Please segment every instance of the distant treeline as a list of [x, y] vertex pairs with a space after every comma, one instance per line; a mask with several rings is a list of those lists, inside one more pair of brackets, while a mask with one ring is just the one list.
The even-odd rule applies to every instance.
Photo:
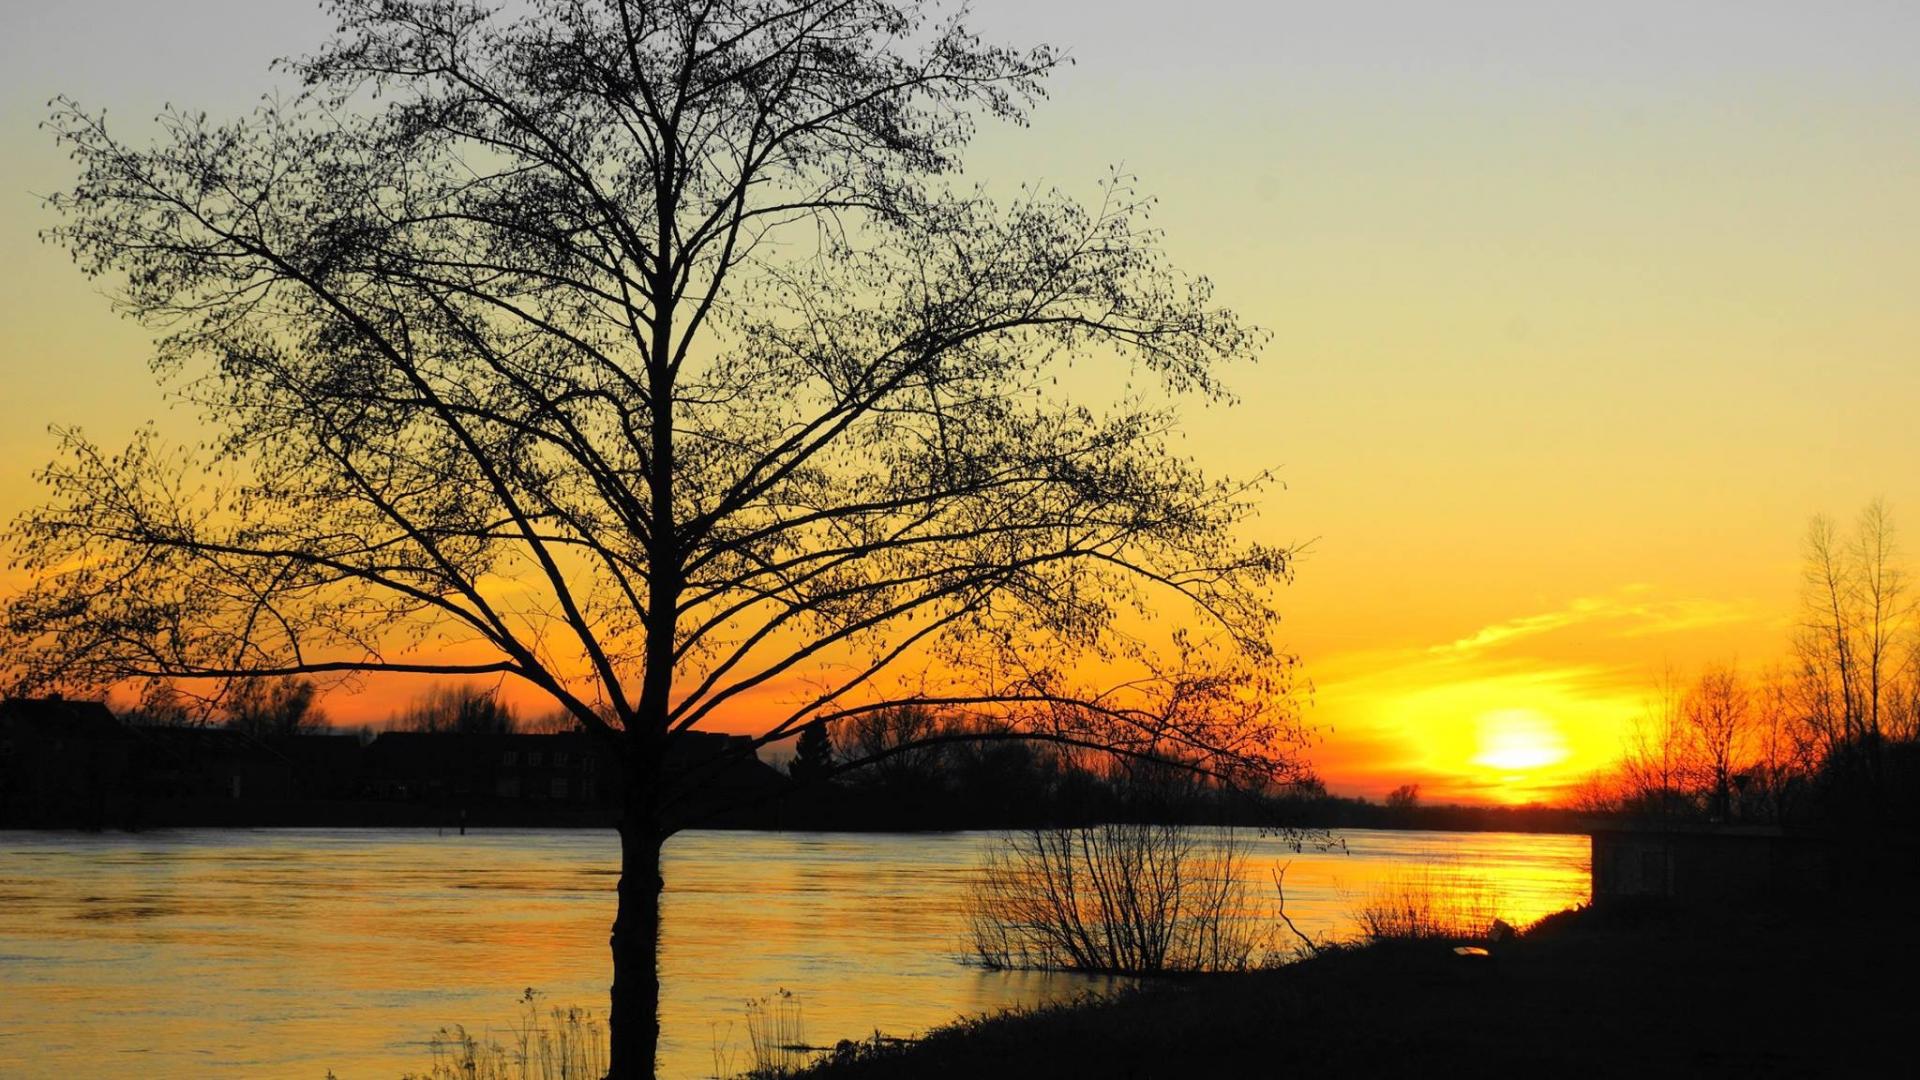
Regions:
[[320, 706], [320, 688], [312, 679], [248, 677], [221, 684], [208, 696], [194, 695], [169, 682], [149, 683], [140, 699], [119, 715], [126, 724], [139, 728], [218, 728], [266, 739], [295, 736], [352, 733], [369, 742], [380, 731], [480, 734], [555, 734], [577, 729], [574, 720], [559, 710], [536, 716], [524, 715], [500, 694], [498, 688], [464, 684], [437, 684], [428, 687], [377, 727], [369, 724], [353, 730], [332, 724]]

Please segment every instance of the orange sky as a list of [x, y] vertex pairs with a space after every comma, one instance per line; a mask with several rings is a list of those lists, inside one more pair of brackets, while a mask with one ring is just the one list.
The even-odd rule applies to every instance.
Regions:
[[[1213, 277], [1224, 300], [1275, 333], [1261, 365], [1234, 375], [1241, 406], [1195, 417], [1186, 445], [1220, 471], [1282, 470], [1257, 531], [1264, 539], [1313, 544], [1286, 596], [1284, 637], [1317, 687], [1309, 716], [1325, 730], [1314, 757], [1334, 789], [1372, 794], [1418, 781], [1432, 797], [1512, 801], [1540, 794], [1611, 757], [1656, 670], [1730, 658], [1756, 667], [1777, 657], [1794, 618], [1797, 540], [1812, 512], [1849, 516], [1875, 494], [1920, 529], [1920, 199], [1920, 71], [1911, 61], [1920, 8], [1908, 4], [1630, 3], [1186, 3], [1172, 28], [1163, 3], [1047, 4], [979, 0], [974, 21], [987, 36], [1065, 43], [1076, 58], [1029, 129], [985, 132], [969, 174], [1001, 191], [1026, 178], [1084, 190], [1118, 163], [1163, 200], [1155, 219], [1177, 264]], [[237, 112], [268, 86], [265, 59], [308, 46], [326, 26], [308, 3], [45, 4], [12, 16], [0, 50], [0, 342], [0, 514], [10, 516], [36, 497], [26, 474], [50, 455], [47, 421], [75, 423], [111, 443], [149, 417], [174, 430], [186, 423], [150, 390], [144, 339], [33, 232], [48, 223], [31, 194], [59, 187], [70, 166], [36, 125], [56, 91], [110, 108], [132, 130], [164, 100]], [[329, 706], [342, 718], [383, 717], [391, 705], [368, 694]]]

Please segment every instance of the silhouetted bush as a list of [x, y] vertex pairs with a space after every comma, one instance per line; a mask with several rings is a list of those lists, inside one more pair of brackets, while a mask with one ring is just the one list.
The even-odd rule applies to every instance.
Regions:
[[1485, 939], [1499, 916], [1498, 900], [1490, 884], [1483, 880], [1441, 874], [1426, 866], [1414, 873], [1397, 873], [1375, 887], [1358, 905], [1354, 916], [1369, 942], [1441, 940], [1477, 941]]
[[1161, 824], [1111, 823], [1071, 829], [1034, 829], [1006, 834], [987, 855], [967, 901], [975, 957], [988, 968], [1058, 969], [1127, 974], [1236, 971], [1247, 969], [1266, 940], [1264, 922], [1251, 918], [1251, 904], [1244, 878], [1246, 855], [1232, 832]]

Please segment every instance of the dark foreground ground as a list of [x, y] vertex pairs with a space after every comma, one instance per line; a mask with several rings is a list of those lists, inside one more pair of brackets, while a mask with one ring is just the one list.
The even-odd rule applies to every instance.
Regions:
[[1920, 940], [1910, 904], [1892, 902], [1826, 903], [1817, 909], [1692, 913], [1652, 910], [1605, 914], [1585, 909], [1558, 914], [1483, 960], [1456, 957], [1450, 943], [1398, 944], [1342, 951], [1273, 971], [1156, 986], [1115, 999], [962, 1023], [912, 1044], [845, 1051], [805, 1075], [814, 1078], [1042, 1078], [1072, 1077], [1679, 1076], [1920, 1076]]

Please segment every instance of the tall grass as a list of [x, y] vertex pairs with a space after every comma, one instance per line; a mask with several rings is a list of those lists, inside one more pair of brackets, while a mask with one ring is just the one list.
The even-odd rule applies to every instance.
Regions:
[[523, 992], [521, 1020], [507, 1030], [503, 1040], [486, 1031], [477, 1036], [458, 1023], [441, 1029], [431, 1041], [432, 1067], [424, 1074], [407, 1074], [402, 1080], [602, 1080], [608, 1069], [609, 1049], [605, 1024], [590, 1011], [577, 1007], [540, 1009], [538, 992], [530, 988]]
[[[603, 1020], [588, 1010], [577, 1007], [540, 1009], [538, 992], [530, 988], [521, 994], [522, 1018], [497, 1037], [490, 1029], [477, 1035], [459, 1023], [441, 1028], [429, 1043], [433, 1063], [426, 1073], [404, 1073], [402, 1080], [602, 1080], [609, 1067], [608, 1036]], [[801, 1001], [792, 992], [782, 988], [769, 996], [748, 1000], [745, 1013], [750, 1063], [743, 1071], [736, 1068], [731, 1036], [732, 1024], [726, 1024], [727, 1038], [716, 1036], [713, 1051], [715, 1080], [778, 1080], [795, 1075], [811, 1064], [820, 1049], [806, 1044]]]
[[1496, 890], [1486, 878], [1427, 867], [1396, 871], [1368, 892], [1354, 908], [1354, 918], [1368, 942], [1439, 940], [1477, 941], [1486, 939], [1500, 916], [1500, 901]]
[[813, 1050], [806, 1042], [801, 1002], [792, 992], [783, 988], [766, 997], [750, 1000], [746, 1007], [747, 1032], [754, 1066], [744, 1075], [751, 1080], [773, 1080], [793, 1074], [812, 1062]]
[[768, 996], [747, 1000], [745, 1008], [748, 1064], [742, 1069], [734, 1038], [735, 1024], [731, 1021], [714, 1025], [712, 1047], [712, 1080], [776, 1080], [797, 1075], [815, 1063], [819, 1055], [829, 1048], [811, 1046], [806, 1041], [802, 1004], [798, 996], [783, 988]]

